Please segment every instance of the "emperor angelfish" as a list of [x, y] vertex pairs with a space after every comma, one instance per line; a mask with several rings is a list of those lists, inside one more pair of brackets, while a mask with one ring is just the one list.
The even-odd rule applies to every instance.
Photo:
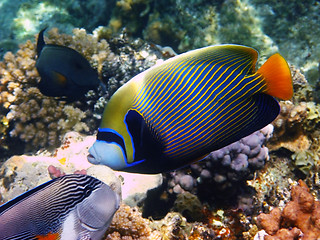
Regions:
[[96, 141], [89, 150], [88, 160], [95, 164], [103, 164], [117, 170], [140, 173], [160, 173], [176, 169], [201, 159], [209, 153], [232, 143], [264, 127], [274, 120], [279, 113], [280, 108], [278, 103], [272, 96], [282, 99], [290, 99], [293, 94], [292, 80], [290, 70], [286, 61], [280, 54], [274, 54], [255, 72], [255, 67], [259, 52], [249, 47], [238, 45], [217, 45], [194, 50], [174, 57], [141, 73], [119, 88], [106, 105]]
[[89, 62], [78, 52], [68, 47], [51, 44], [45, 44], [43, 33], [47, 29], [43, 29], [38, 35], [37, 46], [37, 56], [36, 67], [41, 78], [38, 87], [41, 93], [47, 96], [56, 97], [61, 97], [62, 100], [69, 100], [67, 101], [77, 100], [84, 96], [90, 89], [95, 89], [98, 87], [100, 82], [96, 70], [92, 68]]
[[0, 206], [0, 240], [35, 240], [48, 239], [53, 240], [57, 239], [62, 240], [83, 240], [87, 239], [98, 240], [102, 239], [115, 213], [119, 207], [120, 200], [118, 195], [107, 185], [95, 178], [87, 175], [71, 174], [51, 180], [31, 190]]

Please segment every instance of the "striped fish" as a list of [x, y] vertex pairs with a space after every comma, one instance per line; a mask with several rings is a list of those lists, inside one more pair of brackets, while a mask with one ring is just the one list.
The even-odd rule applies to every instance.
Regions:
[[287, 63], [280, 54], [274, 54], [265, 62], [259, 70], [255, 71], [258, 54], [255, 50], [249, 47], [237, 45], [221, 45], [207, 47], [182, 54], [170, 59], [139, 74], [119, 89], [112, 97], [106, 106], [97, 136], [97, 140], [89, 150], [88, 160], [95, 164], [104, 164], [118, 170], [141, 173], [158, 173], [176, 169], [201, 159], [211, 151], [219, 149], [248, 135], [262, 128], [274, 120], [279, 113], [279, 104], [273, 97], [284, 99], [291, 99], [293, 92], [291, 74]]
[[0, 206], [0, 240], [53, 240], [57, 239], [62, 240], [98, 240], [102, 238], [112, 219], [114, 214], [119, 207], [119, 197], [110, 187], [97, 179], [87, 175], [71, 174], [47, 182], [31, 190]]

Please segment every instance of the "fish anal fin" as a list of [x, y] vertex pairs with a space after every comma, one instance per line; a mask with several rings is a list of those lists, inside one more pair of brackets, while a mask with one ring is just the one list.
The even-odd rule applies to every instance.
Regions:
[[286, 61], [280, 54], [277, 53], [273, 55], [258, 69], [257, 73], [260, 73], [264, 78], [267, 84], [266, 93], [270, 95], [278, 98], [283, 100], [287, 100], [291, 99], [293, 94], [293, 90], [291, 72], [289, 67]]

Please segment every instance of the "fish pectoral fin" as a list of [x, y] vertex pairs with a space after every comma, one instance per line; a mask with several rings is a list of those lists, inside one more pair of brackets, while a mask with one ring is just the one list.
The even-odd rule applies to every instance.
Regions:
[[58, 85], [63, 86], [63, 87], [67, 85], [67, 77], [60, 73], [55, 71], [52, 71], [52, 78]]
[[292, 98], [293, 94], [293, 90], [291, 72], [287, 62], [280, 54], [276, 53], [269, 58], [258, 70], [257, 73], [259, 73], [263, 76], [266, 83], [267, 84], [266, 93], [272, 96], [279, 98], [283, 100], [288, 100]]
[[135, 110], [129, 110], [125, 118], [125, 122], [129, 131], [129, 133], [132, 139], [134, 151], [134, 160], [137, 161], [147, 159], [152, 156], [160, 155], [163, 150], [163, 145], [160, 141], [156, 134], [145, 121], [142, 115], [141, 115]]

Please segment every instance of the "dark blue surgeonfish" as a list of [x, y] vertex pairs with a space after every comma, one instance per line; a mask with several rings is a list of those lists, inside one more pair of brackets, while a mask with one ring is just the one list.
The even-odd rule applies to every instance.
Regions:
[[101, 240], [119, 206], [120, 201], [118, 195], [107, 185], [97, 179], [87, 175], [72, 174], [63, 176], [47, 182], [31, 190], [0, 206], [0, 239], [3, 240], [59, 240], [79, 240], [84, 239]]
[[37, 53], [38, 57], [36, 63], [36, 67], [42, 80], [38, 83], [38, 87], [42, 94], [53, 97], [59, 97], [66, 100], [77, 100], [82, 97], [83, 97], [86, 92], [91, 89], [96, 89], [99, 85], [100, 81], [99, 81], [97, 72], [91, 67], [89, 62], [79, 53], [73, 49], [67, 47], [45, 43], [43, 33], [44, 35], [45, 28], [38, 34], [37, 49]]
[[279, 113], [280, 108], [278, 103], [273, 97], [284, 99], [291, 99], [293, 92], [291, 74], [287, 62], [280, 54], [273, 54], [256, 72], [255, 67], [258, 56], [257, 51], [249, 47], [237, 45], [218, 45], [195, 50], [176, 56], [137, 75], [118, 90], [106, 105], [101, 124], [97, 136], [97, 140], [89, 150], [88, 160], [95, 164], [103, 164], [117, 170], [141, 173], [158, 173], [176, 169], [203, 158], [211, 151], [219, 149], [248, 135], [262, 128], [274, 120]]

